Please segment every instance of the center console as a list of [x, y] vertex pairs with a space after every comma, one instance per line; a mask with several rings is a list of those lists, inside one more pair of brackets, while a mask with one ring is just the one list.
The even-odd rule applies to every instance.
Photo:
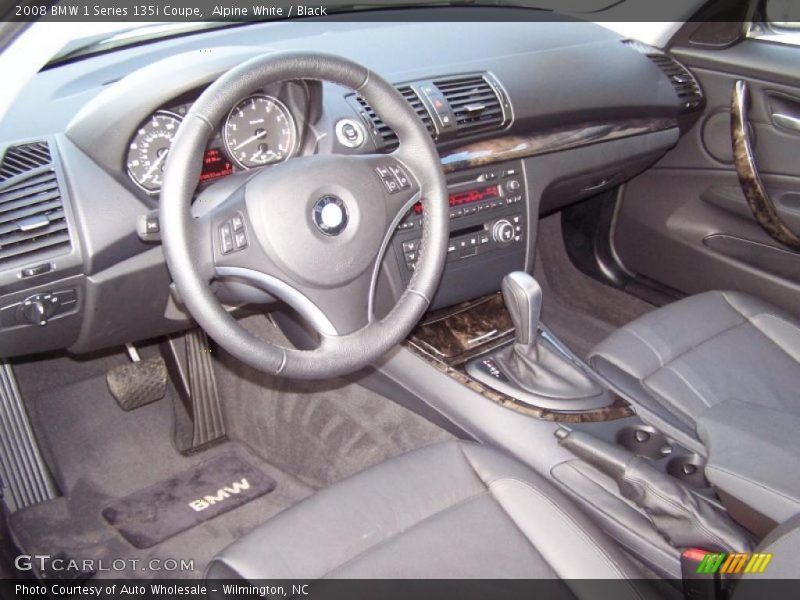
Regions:
[[[526, 187], [520, 161], [512, 161], [491, 166], [460, 171], [448, 175], [447, 184], [449, 193], [451, 228], [447, 264], [439, 290], [432, 303], [434, 309], [448, 306], [497, 291], [505, 274], [524, 267], [528, 242], [528, 217], [526, 209]], [[422, 222], [422, 205], [418, 204], [412, 208], [399, 224], [392, 243], [403, 281], [407, 283], [417, 264]]]

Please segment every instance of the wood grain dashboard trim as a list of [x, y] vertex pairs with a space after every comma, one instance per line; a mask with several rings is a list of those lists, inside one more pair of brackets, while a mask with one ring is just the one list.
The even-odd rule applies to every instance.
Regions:
[[612, 121], [600, 123], [586, 123], [523, 135], [509, 135], [478, 142], [457, 148], [442, 155], [441, 161], [445, 172], [450, 172], [487, 165], [504, 161], [531, 157], [590, 145], [598, 143], [667, 130], [678, 127], [678, 121], [673, 118], [642, 118], [619, 121]]
[[584, 411], [557, 411], [529, 405], [486, 386], [469, 376], [464, 369], [465, 364], [471, 359], [489, 352], [513, 339], [513, 325], [502, 298], [502, 294], [498, 293], [435, 313], [419, 325], [405, 342], [405, 346], [441, 372], [454, 379], [469, 389], [502, 406], [539, 419], [567, 423], [608, 421], [632, 416], [634, 412], [628, 403], [619, 397], [608, 407]]

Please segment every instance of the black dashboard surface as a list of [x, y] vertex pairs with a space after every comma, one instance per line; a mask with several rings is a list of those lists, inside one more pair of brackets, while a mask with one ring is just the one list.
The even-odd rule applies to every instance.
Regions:
[[[68, 280], [77, 293], [79, 308], [45, 328], [17, 322], [1, 334], [0, 354], [11, 355], [62, 348], [79, 352], [155, 336], [187, 325], [186, 315], [177, 312], [169, 295], [169, 278], [159, 246], [141, 241], [136, 233], [137, 218], [157, 206], [157, 200], [131, 185], [122, 157], [137, 127], [152, 113], [209, 84], [225, 70], [258, 53], [286, 50], [320, 51], [340, 54], [363, 63], [395, 84], [472, 73], [488, 73], [500, 83], [511, 106], [503, 130], [440, 144], [442, 154], [500, 136], [525, 138], [533, 146], [544, 143], [536, 132], [588, 130], [590, 124], [653, 121], [667, 124], [653, 130], [631, 128], [641, 134], [616, 143], [611, 152], [581, 156], [568, 145], [556, 149], [575, 156], [536, 182], [536, 158], [524, 160], [528, 189], [529, 239], [524, 261], [528, 261], [535, 243], [535, 225], [542, 197], [551, 183], [563, 186], [572, 175], [586, 177], [596, 168], [640, 158], [645, 162], [677, 141], [677, 98], [669, 79], [645, 56], [622, 43], [618, 35], [602, 27], [584, 22], [369, 22], [310, 21], [265, 23], [239, 26], [132, 47], [43, 70], [28, 85], [0, 123], [0, 155], [13, 144], [46, 138], [54, 149], [54, 167], [60, 178], [74, 250], [47, 273], [24, 282], [16, 275], [21, 265], [0, 265], [0, 312], [31, 294], [51, 290]], [[325, 84], [306, 99], [313, 108], [305, 111], [320, 152], [347, 152], [334, 142], [333, 125], [340, 118], [357, 118], [346, 90]], [[143, 289], [152, 290], [145, 299], [132, 297]]]

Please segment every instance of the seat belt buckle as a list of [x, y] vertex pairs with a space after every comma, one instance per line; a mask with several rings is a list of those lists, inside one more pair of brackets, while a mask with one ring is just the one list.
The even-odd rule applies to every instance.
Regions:
[[699, 548], [687, 548], [681, 553], [680, 564], [684, 598], [688, 600], [719, 600], [723, 598], [722, 578], [718, 568], [721, 561], [725, 557], [725, 553], [717, 553]]

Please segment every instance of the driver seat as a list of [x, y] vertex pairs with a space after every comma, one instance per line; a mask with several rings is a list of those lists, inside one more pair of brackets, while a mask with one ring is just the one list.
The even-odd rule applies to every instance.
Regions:
[[[591, 579], [641, 580], [643, 573], [558, 490], [526, 466], [488, 447], [468, 442], [456, 441], [430, 446], [384, 462], [321, 491], [276, 516], [226, 548], [210, 564], [205, 575], [210, 579], [262, 580], [340, 578], [555, 578], [575, 580], [564, 583], [573, 594], [591, 596]], [[620, 596], [644, 598], [636, 583], [620, 584]]]

